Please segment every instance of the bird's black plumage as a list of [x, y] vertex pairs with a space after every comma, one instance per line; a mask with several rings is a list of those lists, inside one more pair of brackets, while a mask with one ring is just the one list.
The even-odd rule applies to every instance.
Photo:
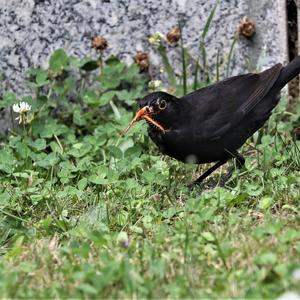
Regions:
[[215, 166], [208, 170], [198, 181], [202, 180], [218, 167], [224, 163], [230, 158], [235, 157], [242, 166], [244, 159], [237, 151], [244, 143], [252, 135], [264, 124], [279, 101], [279, 92], [289, 81], [300, 73], [300, 57], [296, 58], [284, 68], [280, 63], [258, 74], [251, 73], [229, 78], [179, 98], [163, 92], [151, 93], [139, 101], [140, 107], [146, 107], [152, 119], [162, 126], [167, 132], [163, 132], [158, 128], [150, 123], [149, 130], [149, 135], [163, 153], [183, 162], [205, 163], [218, 162]]

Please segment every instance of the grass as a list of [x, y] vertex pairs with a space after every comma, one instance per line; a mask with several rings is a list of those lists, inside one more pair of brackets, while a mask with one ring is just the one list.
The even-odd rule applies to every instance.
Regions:
[[[133, 99], [144, 96], [146, 79], [140, 76], [136, 65], [127, 66], [115, 58], [105, 60], [100, 76], [93, 77], [89, 72], [98, 68], [97, 61], [80, 61], [67, 56], [61, 48], [51, 56], [49, 70], [31, 70], [29, 83], [35, 90], [35, 96], [22, 98], [33, 106], [25, 116], [26, 123], [12, 128], [1, 140], [0, 159], [0, 292], [3, 298], [275, 298], [288, 291], [300, 292], [299, 276], [294, 275], [299, 271], [300, 237], [299, 215], [300, 187], [300, 143], [292, 136], [293, 128], [299, 120], [299, 110], [294, 113], [287, 112], [284, 98], [264, 128], [246, 143], [241, 152], [247, 157], [245, 168], [236, 172], [224, 188], [208, 186], [216, 185], [227, 165], [214, 174], [205, 185], [188, 190], [187, 185], [208, 167], [183, 164], [161, 155], [148, 137], [145, 124], [135, 124], [125, 137], [119, 134], [127, 125], [136, 109]], [[8, 109], [18, 100], [14, 94], [7, 93], [2, 96], [0, 107]], [[80, 73], [86, 72], [78, 84], [72, 75], [78, 68]]]
[[[108, 164], [121, 177], [100, 176], [104, 172], [110, 172], [98, 166], [100, 179], [91, 177], [87, 183], [84, 176], [75, 183], [62, 183], [58, 168], [54, 167], [51, 171], [32, 177], [31, 188], [25, 175], [10, 181], [3, 180], [0, 185], [10, 197], [10, 207], [1, 210], [2, 243], [1, 252], [0, 290], [4, 298], [69, 297], [100, 298], [244, 298], [272, 298], [291, 290], [300, 292], [298, 283], [292, 273], [299, 268], [300, 237], [299, 232], [299, 142], [294, 142], [285, 130], [289, 124], [278, 120], [280, 110], [269, 123], [270, 128], [277, 122], [275, 135], [264, 133], [261, 144], [256, 146], [251, 140], [243, 150], [247, 157], [246, 166], [244, 172], [237, 172], [225, 188], [217, 187], [213, 189], [197, 187], [191, 191], [185, 187], [198, 172], [193, 166], [185, 165], [160, 155], [146, 137], [144, 125], [138, 125], [128, 134], [132, 137], [139, 135], [138, 141], [146, 147], [141, 154], [125, 155], [120, 159], [112, 158]], [[74, 163], [75, 167], [86, 158], [87, 154]], [[218, 172], [212, 180], [217, 181], [219, 177]], [[68, 145], [62, 140], [66, 152]]]

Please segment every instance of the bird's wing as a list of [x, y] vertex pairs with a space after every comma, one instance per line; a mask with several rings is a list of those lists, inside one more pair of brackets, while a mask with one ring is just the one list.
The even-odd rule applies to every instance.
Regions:
[[282, 65], [280, 64], [276, 64], [276, 65], [269, 69], [259, 74], [258, 83], [255, 89], [255, 90], [250, 96], [243, 104], [240, 108], [241, 111], [244, 115], [251, 111], [263, 98], [269, 91], [271, 89], [278, 78], [281, 70], [282, 69]]
[[250, 73], [248, 74], [232, 77], [185, 96], [180, 101], [185, 101], [186, 105], [182, 102], [182, 113], [189, 116], [189, 120], [193, 120], [190, 126], [199, 140], [210, 140], [219, 138], [229, 130], [232, 130], [248, 113], [252, 111], [255, 107], [267, 94], [273, 86], [277, 79], [282, 68], [282, 64], [278, 64], [261, 73], [257, 74]]

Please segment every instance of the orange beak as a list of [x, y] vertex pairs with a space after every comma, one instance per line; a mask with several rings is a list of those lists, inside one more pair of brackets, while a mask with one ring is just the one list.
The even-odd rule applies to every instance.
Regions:
[[152, 119], [149, 106], [145, 106], [138, 111], [135, 116], [131, 121], [128, 126], [123, 132], [123, 134], [126, 134], [127, 132], [134, 123], [142, 119], [144, 119], [146, 120], [162, 131], [164, 133], [167, 131], [158, 123], [154, 120]]

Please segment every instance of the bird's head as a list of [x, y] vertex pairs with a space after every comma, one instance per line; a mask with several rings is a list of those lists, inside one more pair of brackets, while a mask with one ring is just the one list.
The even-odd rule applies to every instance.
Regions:
[[164, 134], [169, 128], [164, 128], [164, 125], [167, 124], [170, 119], [173, 119], [176, 104], [178, 99], [176, 97], [164, 92], [155, 92], [146, 96], [142, 99], [138, 100], [138, 104], [140, 108], [124, 132], [125, 134], [133, 124], [138, 121], [144, 119], [153, 125]]

